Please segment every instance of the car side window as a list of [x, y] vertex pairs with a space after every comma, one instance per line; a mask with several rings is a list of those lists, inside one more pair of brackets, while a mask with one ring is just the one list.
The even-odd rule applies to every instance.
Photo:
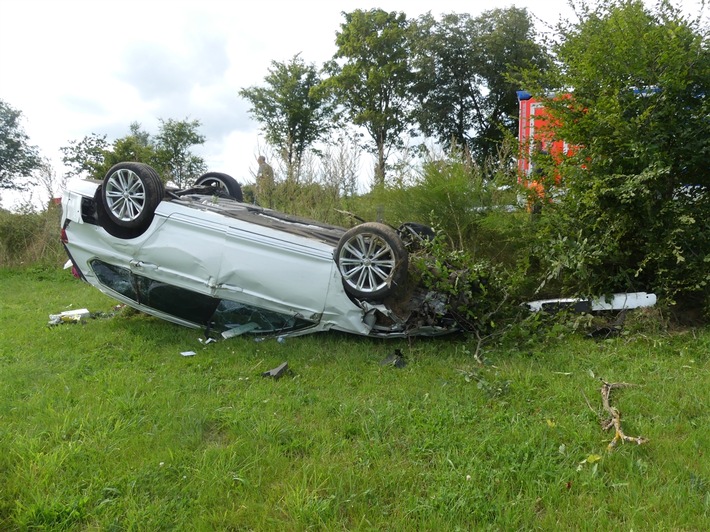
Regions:
[[101, 284], [139, 304], [191, 322], [205, 326], [209, 324], [216, 330], [227, 330], [245, 326], [250, 333], [276, 333], [296, 330], [312, 326], [313, 322], [296, 316], [267, 310], [234, 301], [219, 299], [135, 274], [130, 269], [109, 264], [103, 261], [96, 259], [90, 262], [91, 267]]
[[93, 260], [90, 264], [101, 284], [140, 304], [185, 320], [198, 324], [207, 325], [220, 302], [219, 299], [168, 284], [135, 274], [129, 269], [109, 264], [99, 260]]
[[247, 331], [255, 333], [274, 333], [285, 332], [312, 326], [313, 322], [294, 316], [271, 311], [229, 300], [222, 300], [216, 310], [213, 317], [215, 328], [227, 330], [249, 325]]
[[125, 268], [112, 265], [99, 260], [94, 260], [89, 263], [93, 271], [101, 284], [134, 301], [138, 301], [138, 296], [133, 281], [132, 272]]

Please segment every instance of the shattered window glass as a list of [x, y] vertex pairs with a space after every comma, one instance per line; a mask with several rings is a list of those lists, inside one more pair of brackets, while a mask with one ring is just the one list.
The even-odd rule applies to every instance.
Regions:
[[140, 297], [140, 303], [149, 307], [194, 323], [205, 325], [209, 323], [211, 317], [219, 303], [219, 299], [134, 274], [135, 279]]
[[125, 268], [111, 265], [99, 260], [94, 260], [90, 263], [92, 268], [100, 283], [134, 301], [138, 300], [137, 294], [133, 283], [131, 271]]
[[125, 268], [109, 264], [99, 260], [93, 260], [90, 264], [101, 284], [143, 305], [197, 324], [207, 325], [220, 300], [212, 297], [137, 275]]
[[216, 328], [229, 330], [231, 329], [244, 328], [245, 332], [262, 333], [279, 333], [307, 327], [314, 324], [310, 321], [294, 316], [271, 311], [228, 300], [222, 300], [214, 313], [213, 321]]
[[261, 309], [257, 307], [228, 300], [222, 300], [135, 274], [129, 269], [109, 264], [99, 260], [92, 260], [91, 266], [100, 283], [140, 304], [160, 311], [196, 324], [209, 325], [218, 330], [233, 330], [239, 334], [245, 332], [262, 333], [278, 333], [291, 331], [312, 326], [313, 322], [301, 318], [297, 316]]

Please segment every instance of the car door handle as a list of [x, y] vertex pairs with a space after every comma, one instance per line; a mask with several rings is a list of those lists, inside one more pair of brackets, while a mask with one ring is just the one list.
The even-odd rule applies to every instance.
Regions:
[[156, 270], [158, 269], [158, 265], [142, 261], [134, 260], [130, 260], [129, 264], [132, 269], [137, 269], [141, 270], [145, 269]]

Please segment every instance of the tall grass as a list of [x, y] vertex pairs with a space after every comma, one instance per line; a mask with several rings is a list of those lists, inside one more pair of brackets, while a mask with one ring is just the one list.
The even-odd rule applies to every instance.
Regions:
[[28, 208], [15, 212], [0, 210], [0, 267], [10, 267], [38, 265], [50, 267], [55, 266], [67, 259], [59, 240], [61, 208], [57, 205], [51, 203], [48, 208], [43, 211]]
[[[492, 347], [483, 353], [484, 365], [473, 359], [471, 342], [463, 336], [429, 340], [384, 341], [327, 333], [278, 342], [244, 337], [207, 345], [198, 342], [200, 333], [125, 310], [74, 325], [47, 327], [48, 315], [72, 307], [112, 313], [113, 302], [63, 271], [2, 269], [0, 277], [0, 529], [208, 530], [213, 529], [295, 530], [618, 529], [706, 530], [710, 524], [710, 424], [710, 330], [654, 331], [638, 318], [621, 337], [597, 343], [559, 328], [543, 342]], [[613, 434], [600, 430], [600, 379], [637, 384], [611, 396], [628, 434], [646, 436], [651, 442], [606, 451]], [[278, 380], [261, 377], [261, 373], [287, 360], [293, 373]], [[400, 369], [381, 362], [399, 348], [408, 364]], [[186, 349], [198, 352], [193, 358], [179, 355]]]

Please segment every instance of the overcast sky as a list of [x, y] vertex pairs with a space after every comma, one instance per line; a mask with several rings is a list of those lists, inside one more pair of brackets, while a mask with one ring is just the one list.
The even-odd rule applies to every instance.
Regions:
[[[431, 10], [434, 15], [453, 12], [477, 15], [486, 10], [511, 6], [524, 7], [544, 24], [573, 15], [565, 0], [379, 0], [257, 0], [239, 1], [195, 0], [0, 0], [0, 98], [24, 114], [23, 127], [43, 156], [50, 159], [59, 175], [63, 173], [59, 148], [92, 133], [106, 134], [109, 142], [129, 134], [129, 125], [136, 120], [151, 134], [157, 133], [159, 119], [199, 119], [208, 142], [194, 151], [204, 158], [210, 170], [229, 173], [242, 182], [251, 182], [260, 145], [264, 146], [256, 123], [248, 116], [248, 104], [237, 95], [240, 88], [262, 84], [272, 60], [286, 62], [299, 52], [306, 62], [320, 65], [335, 53], [335, 35], [344, 19], [342, 12], [374, 8], [404, 12], [410, 19]], [[685, 11], [694, 16], [700, 12], [701, 0], [681, 0]]]

